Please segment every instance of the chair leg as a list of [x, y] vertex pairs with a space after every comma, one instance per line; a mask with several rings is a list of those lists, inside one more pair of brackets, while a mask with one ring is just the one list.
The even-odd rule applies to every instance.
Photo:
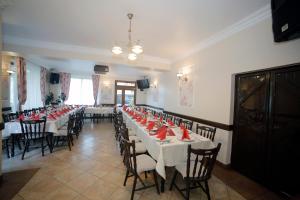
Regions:
[[205, 183], [206, 192], [208, 200], [211, 200], [209, 188], [208, 183], [206, 180]]
[[67, 137], [68, 146], [70, 151], [71, 151], [71, 140], [69, 134]]
[[29, 147], [29, 142], [30, 141], [26, 140], [24, 150], [22, 156], [22, 160], [24, 160], [25, 153]]
[[42, 151], [42, 156], [44, 156], [44, 137], [42, 137], [41, 145]]
[[178, 173], [176, 169], [175, 171], [172, 179], [169, 190], [171, 191], [173, 187], [174, 183], [175, 185], [176, 178]]
[[52, 152], [52, 148], [50, 144], [49, 137], [49, 135], [46, 136], [46, 141], [50, 151], [51, 154]]
[[186, 179], [186, 200], [189, 200], [190, 192], [190, 183], [189, 179]]
[[126, 184], [129, 174], [129, 170], [127, 170], [126, 173], [125, 179], [123, 185], [124, 186], [126, 186]]
[[160, 194], [158, 180], [157, 179], [157, 175], [155, 169], [153, 172], [153, 175], [155, 183], [156, 189], [158, 194]]
[[132, 190], [131, 199], [132, 200], [133, 200], [134, 196], [135, 189], [137, 181], [137, 175], [134, 175], [134, 181]]
[[5, 143], [7, 155], [8, 158], [10, 158], [9, 144], [7, 143], [9, 143], [9, 139], [5, 139]]

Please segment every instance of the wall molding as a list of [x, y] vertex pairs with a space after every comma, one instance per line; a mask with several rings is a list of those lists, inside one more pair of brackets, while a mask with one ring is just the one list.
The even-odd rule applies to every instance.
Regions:
[[[39, 40], [35, 40], [6, 35], [4, 35], [3, 38], [3, 43], [6, 44], [10, 44], [36, 48], [47, 49], [58, 51], [72, 52], [84, 54], [88, 54], [101, 55], [107, 57], [112, 57], [112, 54], [110, 50], [101, 48], [96, 48], [85, 46], [66, 44], [54, 42], [43, 41]], [[143, 60], [152, 62], [156, 62], [168, 65], [172, 62], [168, 59], [162, 58], [155, 56], [147, 55], [143, 55]], [[126, 55], [123, 55], [124, 58], [127, 58]]]
[[167, 114], [168, 114], [181, 118], [193, 121], [194, 122], [200, 123], [203, 124], [210, 126], [211, 126], [224, 130], [228, 131], [232, 131], [233, 129], [233, 125], [230, 125], [217, 122], [208, 120], [206, 119], [199, 118], [186, 115], [181, 114], [168, 111], [167, 111], [162, 108], [149, 105], [145, 104], [136, 104], [136, 106], [143, 106], [151, 108], [160, 110]]
[[186, 58], [196, 53], [213, 45], [235, 34], [253, 26], [258, 23], [262, 21], [271, 17], [271, 8], [269, 4], [268, 4], [244, 18], [237, 22], [227, 27], [221, 31], [205, 39], [201, 42], [196, 45], [196, 46], [179, 57], [173, 60], [172, 63], [173, 64]]

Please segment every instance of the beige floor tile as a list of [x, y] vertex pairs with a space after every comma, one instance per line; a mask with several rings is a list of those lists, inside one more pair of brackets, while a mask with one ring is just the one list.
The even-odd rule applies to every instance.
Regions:
[[97, 181], [99, 180], [96, 176], [88, 174], [89, 173], [84, 173], [67, 183], [67, 185], [73, 189], [75, 191], [79, 193], [83, 193], [86, 189], [92, 185]]
[[91, 186], [87, 188], [87, 189], [83, 194], [83, 195], [92, 200], [110, 199], [112, 193], [117, 190], [118, 187], [113, 184], [106, 182], [100, 179], [101, 180], [99, 180]]
[[65, 169], [61, 171], [61, 172], [54, 176], [55, 178], [64, 183], [66, 183], [70, 181], [84, 173], [84, 171], [71, 167], [66, 169]]
[[54, 192], [48, 195], [43, 199], [46, 200], [71, 200], [75, 198], [77, 196], [78, 196], [80, 195], [73, 190], [68, 188], [69, 187], [63, 186]]

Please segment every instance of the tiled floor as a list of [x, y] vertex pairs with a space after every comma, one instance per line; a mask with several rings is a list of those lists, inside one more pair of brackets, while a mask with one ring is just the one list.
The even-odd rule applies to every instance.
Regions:
[[[14, 200], [95, 200], [106, 200], [111, 199], [113, 200], [130, 199], [132, 181], [130, 178], [126, 187], [122, 187], [125, 173], [125, 169], [122, 163], [122, 158], [119, 153], [113, 133], [113, 127], [111, 123], [102, 123], [96, 124], [86, 123], [79, 139], [75, 141], [74, 147], [70, 151], [65, 147], [57, 149], [51, 155], [48, 151], [43, 158], [39, 150], [31, 151], [25, 155], [25, 159], [22, 161], [19, 155], [11, 159], [4, 159], [3, 164], [3, 171], [7, 172], [24, 169], [41, 168], [24, 187], [15, 195]], [[217, 200], [239, 200], [246, 199], [237, 192], [217, 178], [213, 176], [209, 183], [212, 199]], [[157, 194], [154, 188], [136, 192], [135, 199], [183, 199], [177, 191], [168, 191], [170, 179], [166, 181], [166, 192], [160, 195]], [[206, 199], [206, 196], [200, 190], [196, 190], [191, 194], [191, 199]], [[152, 182], [152, 177], [148, 176], [146, 182]], [[169, 172], [171, 176], [172, 170]]]

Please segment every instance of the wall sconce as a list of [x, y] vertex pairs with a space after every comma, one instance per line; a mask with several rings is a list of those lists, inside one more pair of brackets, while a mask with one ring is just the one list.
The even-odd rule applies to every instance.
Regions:
[[185, 75], [182, 73], [177, 73], [177, 76], [178, 80], [182, 80], [186, 82], [188, 81], [188, 78], [186, 74]]
[[153, 84], [154, 88], [157, 88], [158, 82], [156, 81], [155, 80]]
[[12, 70], [7, 70], [7, 73], [12, 74], [14, 74], [16, 72]]

